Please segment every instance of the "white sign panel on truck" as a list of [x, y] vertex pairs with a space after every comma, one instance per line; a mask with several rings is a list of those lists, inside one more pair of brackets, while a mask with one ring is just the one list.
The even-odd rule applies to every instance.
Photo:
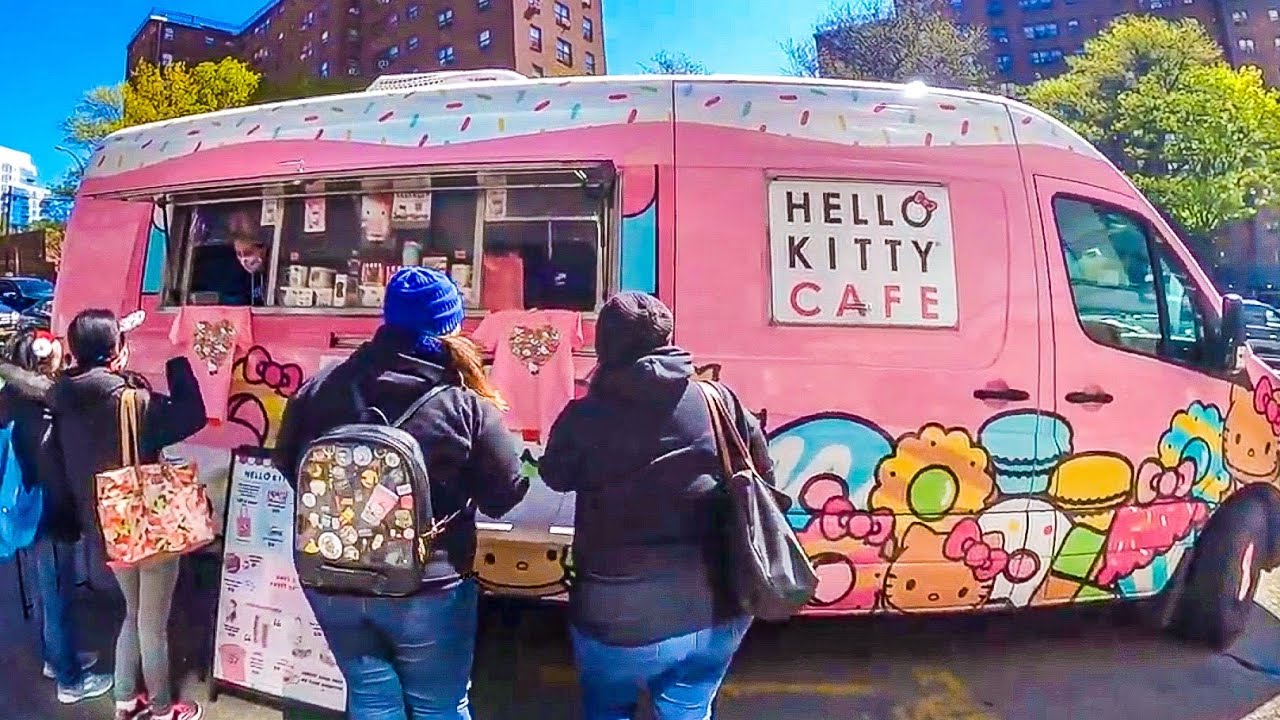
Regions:
[[769, 186], [769, 226], [772, 321], [782, 325], [875, 326], [927, 328], [955, 328], [958, 318], [955, 262], [950, 198], [946, 188], [935, 185], [859, 181], [776, 179]]

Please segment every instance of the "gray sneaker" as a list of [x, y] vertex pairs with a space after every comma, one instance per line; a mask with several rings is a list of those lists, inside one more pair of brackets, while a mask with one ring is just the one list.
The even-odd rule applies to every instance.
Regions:
[[[97, 652], [82, 652], [77, 654], [77, 658], [80, 664], [80, 670], [88, 670], [94, 667], [100, 658]], [[42, 674], [47, 679], [56, 679], [56, 671], [48, 662], [44, 663]]]
[[57, 689], [57, 700], [63, 704], [73, 704], [85, 700], [102, 696], [109, 692], [113, 686], [113, 679], [112, 675], [86, 673], [78, 683], [70, 686], [59, 685]]

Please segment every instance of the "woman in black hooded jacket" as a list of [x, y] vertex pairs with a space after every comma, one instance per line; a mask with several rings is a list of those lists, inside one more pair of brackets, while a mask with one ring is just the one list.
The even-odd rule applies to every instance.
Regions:
[[[673, 319], [669, 309], [653, 296], [628, 292], [613, 296], [598, 314], [595, 342], [598, 366], [586, 397], [571, 402], [553, 426], [539, 467], [542, 478], [553, 490], [577, 492], [573, 554], [576, 577], [570, 588], [570, 619], [587, 720], [633, 717], [641, 685], [648, 688], [658, 720], [705, 720], [731, 660], [751, 621], [728, 590], [725, 567], [728, 557], [720, 532], [728, 509], [706, 397], [695, 383], [691, 354], [672, 344]], [[766, 481], [773, 482], [772, 466], [761, 427], [728, 390], [718, 387], [732, 412], [757, 469]]]
[[[207, 418], [199, 386], [189, 361], [180, 356], [165, 365], [169, 395], [149, 390], [136, 376], [123, 373], [129, 354], [114, 313], [106, 310], [84, 310], [73, 319], [66, 336], [75, 365], [56, 382], [49, 393], [62, 463], [86, 537], [105, 556], [104, 541], [96, 510], [96, 474], [123, 466], [119, 416], [121, 394], [128, 386], [141, 390], [140, 406], [145, 408], [139, 423], [138, 458], [142, 464], [155, 463], [165, 447], [183, 441], [202, 429]], [[167, 626], [179, 563], [175, 558], [136, 567], [112, 568], [126, 599], [126, 615], [116, 646], [115, 691], [117, 720], [132, 720], [149, 712], [153, 720], [197, 720], [204, 714], [196, 703], [173, 703], [168, 664]], [[138, 695], [139, 665], [150, 696]]]

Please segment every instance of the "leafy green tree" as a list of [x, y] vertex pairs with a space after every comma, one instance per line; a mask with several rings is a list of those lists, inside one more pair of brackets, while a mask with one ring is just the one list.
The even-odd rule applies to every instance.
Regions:
[[233, 58], [225, 58], [217, 62], [206, 62], [190, 67], [180, 61], [160, 68], [143, 60], [135, 69], [129, 81], [123, 88], [124, 127], [248, 105], [253, 100], [261, 81], [261, 76], [244, 62]]
[[799, 76], [904, 82], [918, 80], [937, 87], [988, 88], [993, 81], [988, 61], [990, 46], [985, 28], [978, 26], [963, 27], [956, 23], [948, 0], [899, 0], [889, 3], [873, 0], [861, 0], [836, 6], [814, 29], [815, 42], [790, 42], [783, 44], [789, 60], [787, 71]]
[[87, 92], [74, 108], [70, 116], [60, 124], [67, 145], [86, 156], [107, 136], [124, 126], [124, 85], [96, 87]]
[[1263, 207], [1276, 205], [1280, 183], [1280, 94], [1264, 85], [1261, 71], [1254, 67], [1233, 68], [1224, 62], [1220, 48], [1198, 23], [1191, 21], [1172, 22], [1152, 17], [1123, 17], [1085, 45], [1084, 55], [1068, 59], [1069, 72], [1028, 87], [1025, 100], [1065, 121], [1098, 148], [1185, 231], [1202, 244], [1222, 225], [1251, 218]]
[[308, 75], [298, 75], [287, 80], [270, 81], [264, 78], [252, 100], [257, 103], [274, 102], [327, 95], [338, 94], [359, 91], [368, 86], [368, 80], [344, 76], [340, 77], [320, 78]]
[[710, 72], [702, 62], [695, 60], [683, 52], [670, 52], [665, 50], [654, 54], [648, 61], [640, 63], [641, 71], [648, 74], [689, 75], [704, 75]]

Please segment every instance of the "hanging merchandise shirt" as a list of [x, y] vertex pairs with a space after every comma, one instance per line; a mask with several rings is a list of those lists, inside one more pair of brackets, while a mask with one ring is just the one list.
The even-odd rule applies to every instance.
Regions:
[[507, 415], [507, 426], [514, 430], [537, 430], [544, 442], [556, 418], [575, 394], [575, 373], [572, 354], [583, 346], [581, 313], [557, 310], [491, 312], [477, 328], [471, 338], [495, 355], [490, 377], [512, 408]]
[[248, 307], [202, 306], [183, 306], [179, 311], [171, 327], [169, 339], [190, 361], [200, 386], [207, 416], [210, 420], [225, 421], [233, 367], [237, 347], [246, 350], [252, 346], [251, 312]]
[[482, 261], [482, 287], [480, 307], [485, 310], [496, 311], [523, 310], [524, 306], [524, 262], [520, 255], [513, 253], [505, 254], [484, 254]]

